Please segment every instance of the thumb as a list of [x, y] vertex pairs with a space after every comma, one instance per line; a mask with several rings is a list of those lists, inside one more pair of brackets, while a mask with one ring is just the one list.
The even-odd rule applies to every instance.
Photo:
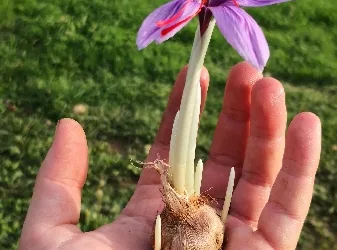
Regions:
[[80, 215], [81, 197], [81, 190], [84, 184], [86, 178], [88, 165], [88, 154], [87, 143], [84, 131], [78, 123], [71, 119], [62, 119], [58, 124], [56, 129], [54, 141], [42, 165], [37, 177], [32, 199], [29, 208], [24, 224], [20, 241], [20, 246], [25, 246], [36, 243], [42, 240], [41, 236], [54, 227], [66, 224], [77, 224]]

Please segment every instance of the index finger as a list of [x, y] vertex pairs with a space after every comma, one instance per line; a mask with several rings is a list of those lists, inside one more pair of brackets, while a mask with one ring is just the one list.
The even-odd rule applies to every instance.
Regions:
[[214, 134], [209, 156], [204, 168], [203, 177], [202, 190], [207, 192], [211, 196], [219, 199], [224, 198], [226, 188], [230, 169], [234, 166], [237, 180], [240, 177], [245, 155], [247, 141], [249, 132], [250, 118], [251, 94], [253, 86], [262, 76], [256, 69], [246, 62], [241, 62], [234, 66], [231, 70], [226, 84], [222, 110], [219, 116]]

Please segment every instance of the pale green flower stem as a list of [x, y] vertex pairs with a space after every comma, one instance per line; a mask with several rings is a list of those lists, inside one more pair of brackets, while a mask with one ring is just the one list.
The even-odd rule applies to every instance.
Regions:
[[201, 182], [201, 180], [194, 180], [194, 164], [196, 141], [199, 120], [201, 97], [200, 80], [201, 72], [207, 50], [215, 24], [214, 18], [209, 24], [209, 25], [202, 37], [200, 34], [200, 28], [198, 27], [196, 32], [188, 67], [187, 75], [179, 112], [175, 120], [171, 138], [170, 153], [169, 165], [171, 166], [171, 172], [173, 186], [178, 193], [182, 195], [187, 191], [188, 195], [194, 195], [194, 192], [200, 193], [200, 190], [194, 190], [195, 185], [195, 181]]
[[[205, 33], [201, 37], [199, 26], [197, 29], [189, 63], [185, 85], [180, 108], [176, 115], [173, 125], [171, 137], [169, 157], [170, 173], [170, 179], [174, 189], [181, 195], [187, 195], [188, 197], [200, 195], [203, 167], [203, 163], [200, 159], [195, 169], [194, 165], [196, 144], [199, 121], [201, 98], [201, 92], [200, 81], [201, 72], [207, 50], [215, 24], [214, 18], [210, 23]], [[221, 217], [225, 223], [229, 209], [234, 186], [235, 173], [234, 168], [231, 168], [225, 200]]]

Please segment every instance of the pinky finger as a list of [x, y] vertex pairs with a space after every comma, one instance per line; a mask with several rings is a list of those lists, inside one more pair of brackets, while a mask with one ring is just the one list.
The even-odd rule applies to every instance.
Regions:
[[259, 220], [258, 229], [255, 233], [257, 237], [262, 237], [265, 242], [274, 249], [285, 249], [290, 250], [296, 248], [297, 242], [305, 219], [307, 215], [312, 197], [315, 177], [319, 161], [321, 145], [321, 125], [318, 117], [310, 113], [303, 113], [296, 116], [291, 123], [286, 138], [286, 145], [282, 168], [271, 191], [270, 198], [263, 211]]

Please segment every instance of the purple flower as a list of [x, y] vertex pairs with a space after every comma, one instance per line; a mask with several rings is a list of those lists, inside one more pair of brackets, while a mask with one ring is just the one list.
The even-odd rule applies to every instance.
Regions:
[[231, 45], [245, 60], [249, 62], [258, 69], [263, 70], [269, 57], [269, 50], [268, 45], [262, 30], [250, 15], [239, 7], [257, 7], [275, 4], [288, 1], [290, 0], [173, 0], [158, 8], [145, 19], [137, 35], [137, 45], [139, 49], [143, 49], [152, 42], [161, 43], [167, 40], [176, 34], [181, 29], [194, 17], [198, 14], [202, 35], [208, 25], [213, 15], [222, 34]]

